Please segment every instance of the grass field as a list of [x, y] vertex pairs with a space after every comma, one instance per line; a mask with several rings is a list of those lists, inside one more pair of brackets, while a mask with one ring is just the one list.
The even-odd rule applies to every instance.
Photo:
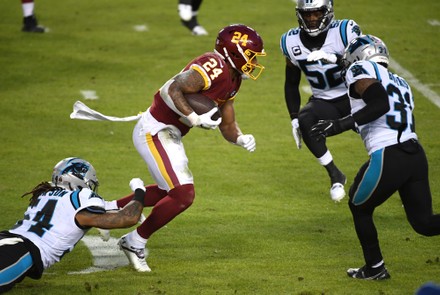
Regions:
[[[440, 283], [440, 237], [425, 238], [415, 233], [408, 224], [397, 194], [377, 210], [375, 217], [384, 256], [392, 279], [384, 282], [368, 282], [349, 279], [345, 273], [347, 267], [362, 266], [363, 259], [346, 201], [334, 205], [328, 196], [329, 182], [325, 173], [307, 149], [296, 150], [283, 95], [284, 61], [279, 48], [280, 34], [297, 25], [294, 13], [295, 3], [289, 0], [263, 1], [224, 0], [203, 2], [198, 19], [209, 32], [210, 36], [194, 37], [178, 22], [177, 1], [74, 1], [36, 0], [36, 12], [40, 23], [52, 29], [48, 34], [38, 35], [21, 33], [22, 16], [20, 2], [2, 0], [0, 4], [0, 213], [0, 229], [7, 229], [20, 219], [28, 202], [19, 196], [43, 180], [49, 180], [52, 168], [60, 159], [74, 155], [88, 159], [96, 168], [101, 185], [99, 193], [106, 199], [115, 199], [129, 192], [128, 182], [134, 177], [140, 177], [147, 183], [152, 182], [147, 170], [131, 141], [132, 123], [89, 122], [69, 119], [73, 103], [78, 99], [105, 114], [116, 116], [134, 115], [148, 107], [156, 90], [192, 58], [213, 48], [216, 34], [221, 27], [238, 22], [253, 26], [263, 37], [268, 56], [262, 61], [266, 69], [259, 81], [245, 81], [236, 102], [237, 119], [243, 131], [255, 135], [258, 150], [251, 154], [224, 141], [218, 131], [194, 130], [183, 139], [195, 180], [197, 196], [192, 207], [149, 239], [150, 256], [148, 262], [154, 272], [147, 274], [137, 273], [127, 266], [110, 271], [78, 275], [67, 274], [92, 266], [93, 258], [82, 242], [38, 281], [27, 279], [15, 287], [9, 294], [300, 294], [371, 294], [390, 295], [413, 294], [420, 285], [429, 281]], [[398, 7], [393, 0], [336, 0], [335, 6], [336, 19], [350, 18], [356, 20], [364, 32], [379, 36], [386, 42], [394, 60], [423, 85], [440, 95], [438, 49], [440, 45], [440, 2], [436, 0], [418, 1], [401, 0]], [[434, 210], [440, 213], [440, 112], [423, 91], [414, 88], [416, 130], [429, 158]], [[329, 140], [329, 145], [336, 162], [348, 176], [348, 187], [367, 156], [359, 136], [349, 132]], [[99, 100], [83, 100], [81, 90], [96, 90]], [[132, 28], [137, 25], [146, 25], [148, 31], [138, 32]], [[114, 230], [112, 236], [118, 238], [129, 230]]]

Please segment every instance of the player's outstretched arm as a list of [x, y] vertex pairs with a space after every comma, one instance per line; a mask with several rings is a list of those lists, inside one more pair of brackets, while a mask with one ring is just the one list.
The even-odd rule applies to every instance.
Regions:
[[135, 178], [130, 181], [130, 186], [135, 193], [133, 199], [125, 207], [118, 211], [112, 211], [101, 214], [92, 212], [86, 209], [83, 210], [77, 213], [75, 218], [80, 225], [84, 227], [97, 227], [103, 229], [125, 228], [130, 227], [136, 224], [141, 216], [144, 205], [145, 187], [143, 181], [138, 178]]

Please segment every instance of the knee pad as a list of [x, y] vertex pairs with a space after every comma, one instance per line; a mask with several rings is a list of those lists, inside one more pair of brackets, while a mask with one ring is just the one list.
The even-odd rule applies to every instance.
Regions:
[[168, 192], [168, 195], [174, 199], [180, 202], [183, 208], [187, 208], [191, 206], [195, 197], [195, 193], [194, 186], [193, 184], [186, 184], [174, 188]]

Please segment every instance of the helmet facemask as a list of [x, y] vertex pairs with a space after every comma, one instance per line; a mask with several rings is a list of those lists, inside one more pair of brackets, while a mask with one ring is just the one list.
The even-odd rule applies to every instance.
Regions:
[[[325, 0], [327, 1], [313, 1], [309, 2], [303, 1], [298, 1], [298, 4], [296, 8], [296, 15], [298, 19], [299, 26], [309, 35], [313, 37], [317, 36], [323, 32], [327, 31], [334, 17], [333, 7], [331, 1]], [[309, 17], [314, 17], [318, 19], [309, 20]]]

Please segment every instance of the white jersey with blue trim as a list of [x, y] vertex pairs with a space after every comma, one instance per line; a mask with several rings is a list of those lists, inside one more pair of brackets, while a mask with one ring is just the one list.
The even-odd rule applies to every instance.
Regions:
[[[342, 68], [338, 65], [316, 61], [308, 62], [307, 57], [312, 51], [305, 47], [300, 38], [300, 28], [294, 28], [283, 34], [280, 41], [280, 45], [283, 55], [289, 59], [292, 64], [300, 68], [308, 80], [314, 97], [326, 100], [331, 100], [345, 95], [347, 91], [346, 87], [341, 76], [341, 72]], [[328, 30], [326, 38], [324, 43], [320, 49], [327, 53], [331, 53], [342, 56], [346, 47], [352, 39], [361, 35], [361, 30], [355, 21], [351, 20], [333, 20]]]
[[44, 193], [38, 197], [38, 203], [34, 206], [29, 206], [25, 212], [23, 220], [19, 221], [13, 229], [9, 230], [9, 232], [23, 236], [30, 240], [39, 248], [43, 265], [45, 269], [57, 262], [67, 253], [71, 251], [79, 240], [84, 236], [89, 228], [80, 228], [75, 219], [75, 215], [80, 211], [87, 208], [93, 212], [100, 213], [105, 213], [105, 201], [98, 195], [88, 188], [72, 191], [61, 188]]
[[[346, 79], [347, 85], [350, 91], [350, 85], [361, 79], [377, 79], [383, 86], [388, 94], [388, 98], [390, 109], [386, 114], [375, 120], [364, 125], [358, 126], [358, 129], [369, 155], [382, 148], [412, 139], [418, 139], [415, 131], [414, 118], [413, 114], [414, 106], [413, 94], [409, 85], [404, 79], [393, 73], [383, 66], [374, 62], [368, 61], [357, 61], [350, 66], [346, 74]], [[352, 114], [366, 106], [365, 102], [361, 99], [352, 95], [349, 90], [351, 109]]]

